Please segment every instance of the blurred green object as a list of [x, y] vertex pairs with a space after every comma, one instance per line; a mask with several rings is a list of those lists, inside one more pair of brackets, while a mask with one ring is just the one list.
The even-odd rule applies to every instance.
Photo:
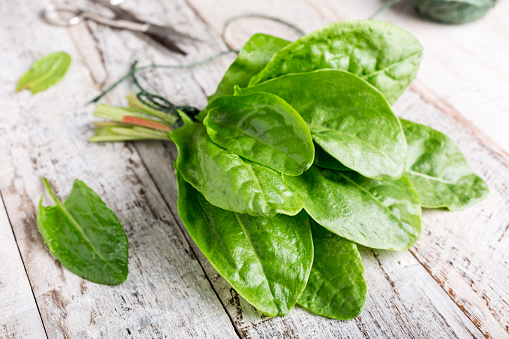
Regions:
[[487, 11], [495, 5], [495, 0], [411, 0], [417, 13], [423, 17], [434, 21], [452, 24], [461, 24], [471, 22], [479, 19], [485, 15]]
[[35, 62], [33, 64], [29, 70], [18, 80], [16, 92], [26, 89], [29, 89], [33, 95], [37, 93], [45, 90], [59, 82], [65, 75], [71, 63], [71, 58], [66, 52], [57, 52], [42, 57]]

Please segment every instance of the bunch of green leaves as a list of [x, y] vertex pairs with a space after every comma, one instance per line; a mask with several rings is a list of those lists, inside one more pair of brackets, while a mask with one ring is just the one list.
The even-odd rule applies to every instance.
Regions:
[[[194, 241], [218, 272], [250, 303], [268, 316], [283, 316], [297, 303], [317, 314], [338, 319], [350, 319], [359, 315], [365, 304], [367, 290], [363, 266], [357, 244], [370, 248], [402, 251], [414, 245], [421, 233], [421, 207], [460, 209], [484, 199], [488, 191], [485, 182], [473, 173], [456, 144], [446, 136], [428, 127], [400, 119], [392, 111], [391, 106], [416, 76], [423, 48], [411, 34], [390, 24], [372, 21], [343, 21], [330, 24], [292, 42], [264, 34], [256, 34], [251, 37], [226, 73], [205, 109], [193, 118], [178, 109], [183, 126], [170, 131], [169, 136], [176, 144], [179, 154], [174, 164], [179, 190], [178, 205], [179, 215]], [[136, 109], [132, 105], [122, 113], [150, 116], [150, 112]], [[101, 115], [105, 107], [112, 112], [120, 107], [99, 106], [97, 116], [113, 118], [114, 114]], [[120, 123], [130, 122], [121, 116], [116, 116]], [[124, 133], [118, 130], [117, 140], [121, 140]], [[128, 128], [137, 128], [132, 120]]]

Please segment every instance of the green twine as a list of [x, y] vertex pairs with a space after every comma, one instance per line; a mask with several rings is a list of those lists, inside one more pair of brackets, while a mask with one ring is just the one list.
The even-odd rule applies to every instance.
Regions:
[[181, 110], [192, 117], [197, 114], [197, 109], [191, 106], [176, 106], [168, 100], [158, 95], [149, 92], [143, 89], [137, 80], [136, 73], [142, 70], [154, 68], [179, 69], [186, 69], [201, 65], [212, 61], [224, 55], [231, 53], [238, 53], [239, 51], [231, 48], [227, 43], [225, 35], [230, 24], [237, 20], [247, 18], [259, 18], [276, 22], [287, 26], [304, 36], [305, 32], [295, 25], [284, 20], [274, 17], [261, 14], [245, 14], [229, 18], [224, 24], [221, 34], [221, 39], [227, 48], [227, 50], [223, 51], [204, 59], [192, 63], [181, 65], [165, 65], [153, 64], [137, 67], [138, 60], [135, 60], [127, 73], [105, 90], [87, 103], [96, 103], [120, 84], [130, 77], [141, 92], [137, 94], [138, 99], [148, 106], [155, 109], [171, 114], [178, 114], [177, 110]]

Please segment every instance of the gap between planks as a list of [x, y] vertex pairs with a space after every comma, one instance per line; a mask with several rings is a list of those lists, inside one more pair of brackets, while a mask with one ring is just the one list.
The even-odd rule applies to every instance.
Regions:
[[40, 310], [39, 306], [32, 287], [32, 283], [28, 274], [23, 257], [22, 257], [20, 249], [18, 243], [11, 221], [7, 208], [5, 204], [2, 192], [0, 187], [0, 208], [3, 208], [8, 223], [11, 231], [19, 258], [23, 267], [23, 271], [28, 282], [30, 289], [30, 294], [33, 301], [36, 307], [39, 318], [40, 323], [44, 332], [44, 335], [48, 338], [47, 332]]

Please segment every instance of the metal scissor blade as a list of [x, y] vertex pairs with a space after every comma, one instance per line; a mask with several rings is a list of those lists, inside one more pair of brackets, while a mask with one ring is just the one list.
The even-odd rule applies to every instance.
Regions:
[[[92, 1], [105, 7], [111, 10], [117, 19], [122, 19], [143, 24], [148, 24], [148, 29], [145, 34], [160, 43], [165, 40], [169, 40], [165, 43], [162, 44], [166, 46], [169, 43], [174, 44], [170, 38], [178, 38], [196, 41], [200, 40], [188, 35], [180, 32], [169, 26], [163, 26], [150, 23], [140, 19], [134, 14], [130, 11], [121, 8], [120, 6], [111, 4], [110, 2], [102, 0], [92, 0]], [[160, 38], [154, 39], [153, 37], [153, 35], [158, 35]]]

